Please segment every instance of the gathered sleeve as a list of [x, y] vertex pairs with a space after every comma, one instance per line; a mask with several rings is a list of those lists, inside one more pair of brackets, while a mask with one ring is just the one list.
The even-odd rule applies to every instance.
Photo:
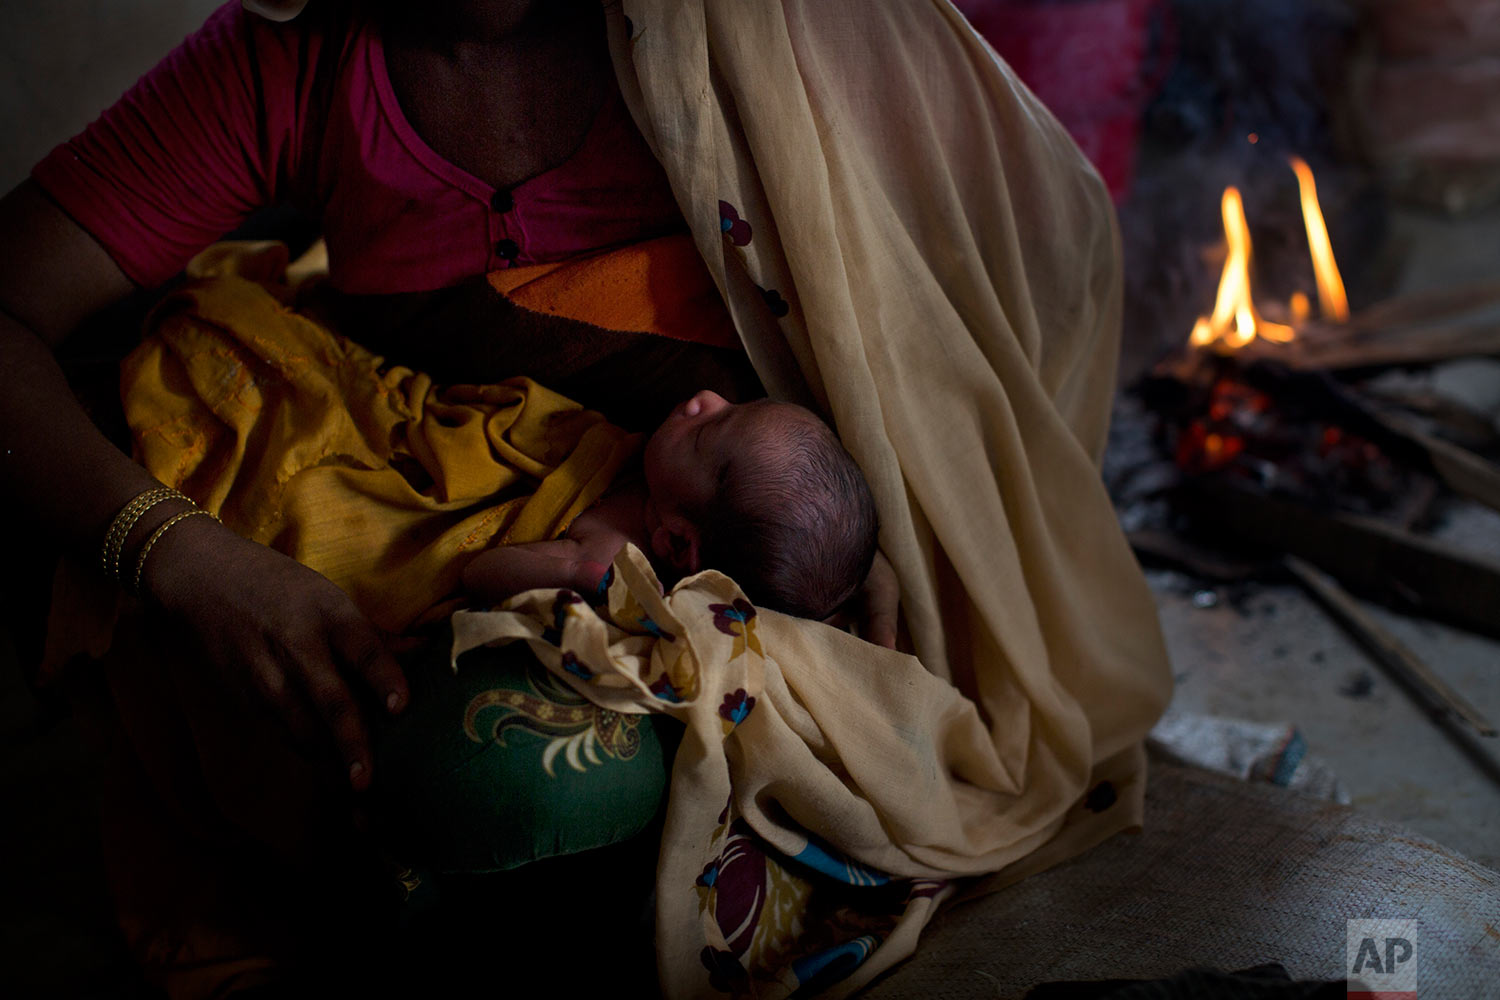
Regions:
[[256, 209], [284, 198], [284, 180], [295, 172], [295, 142], [306, 92], [310, 32], [270, 24], [245, 13], [237, 0], [231, 0], [213, 13], [208, 20], [81, 133], [56, 148], [33, 169], [32, 177], [55, 203], [107, 250], [122, 271], [139, 286], [154, 287], [177, 273], [193, 254], [234, 228]]

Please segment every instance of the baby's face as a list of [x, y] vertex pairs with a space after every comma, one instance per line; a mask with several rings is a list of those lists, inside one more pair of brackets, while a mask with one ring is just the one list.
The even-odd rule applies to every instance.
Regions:
[[646, 485], [654, 503], [662, 513], [688, 513], [702, 509], [718, 493], [722, 473], [734, 456], [761, 449], [762, 433], [789, 407], [766, 400], [734, 405], [710, 390], [702, 390], [674, 408], [648, 441], [643, 458]]
[[662, 513], [700, 510], [717, 493], [720, 472], [731, 457], [735, 425], [741, 422], [738, 412], [743, 409], [709, 390], [702, 390], [674, 408], [648, 441], [642, 458], [647, 489]]

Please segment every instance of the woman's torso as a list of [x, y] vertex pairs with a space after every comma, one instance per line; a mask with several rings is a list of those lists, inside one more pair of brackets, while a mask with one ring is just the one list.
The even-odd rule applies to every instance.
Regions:
[[612, 77], [597, 6], [587, 24], [509, 56], [497, 46], [436, 50], [424, 41], [393, 35], [388, 50], [379, 24], [339, 3], [316, 4], [289, 25], [266, 22], [230, 2], [84, 132], [52, 153], [33, 172], [38, 181], [142, 286], [153, 287], [175, 274], [194, 252], [236, 227], [257, 208], [289, 201], [318, 225], [329, 245], [332, 286], [345, 293], [379, 295], [442, 289], [495, 269], [564, 259], [681, 230], [686, 227], [662, 170], [631, 120]]
[[588, 20], [508, 55], [503, 45], [452, 47], [393, 31], [333, 0], [325, 0], [289, 24], [271, 24], [228, 3], [92, 125], [37, 166], [34, 176], [139, 285], [156, 286], [179, 271], [188, 258], [263, 206], [289, 202], [313, 222], [328, 243], [330, 271], [316, 314], [379, 354], [451, 382], [494, 381], [522, 373], [601, 409], [626, 426], [648, 427], [682, 395], [707, 386], [733, 399], [760, 393], [743, 354], [611, 331], [518, 309], [486, 287], [481, 277], [492, 270], [567, 259], [687, 229], [666, 177], [623, 105], [603, 38], [603, 14], [590, 0]]
[[332, 285], [354, 295], [441, 289], [490, 270], [560, 260], [686, 228], [663, 172], [630, 118], [618, 91], [604, 39], [602, 14], [595, 5], [590, 16], [559, 30], [488, 44], [442, 47], [357, 18], [350, 26], [324, 128], [315, 127], [311, 101], [305, 123], [304, 153], [290, 195], [318, 217], [329, 245]]

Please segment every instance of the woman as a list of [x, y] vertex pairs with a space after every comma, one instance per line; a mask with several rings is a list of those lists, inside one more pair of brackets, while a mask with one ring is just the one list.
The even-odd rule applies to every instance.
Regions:
[[[565, 163], [582, 142], [614, 85], [598, 5], [460, 4], [446, 20], [425, 12], [419, 26], [392, 3], [385, 66], [413, 130], [464, 179], [501, 195]], [[398, 667], [340, 594], [289, 560], [242, 541], [207, 519], [192, 519], [163, 535], [141, 579], [145, 591], [198, 636], [221, 667], [248, 678], [295, 724], [314, 712], [334, 735], [355, 788], [368, 787], [371, 767], [366, 728], [345, 678], [360, 677], [389, 711], [399, 712], [408, 696]], [[7, 197], [4, 217], [11, 242], [5, 269], [7, 380], [7, 468], [27, 504], [79, 553], [95, 546], [115, 513], [155, 482], [101, 437], [77, 409], [45, 347], [56, 345], [81, 319], [132, 291], [132, 281], [104, 248], [33, 179]], [[277, 183], [275, 163], [237, 165], [207, 147], [218, 138], [253, 145], [252, 134], [183, 136], [169, 152], [192, 185], [219, 189], [219, 197], [186, 206], [177, 218], [147, 223], [170, 231], [171, 246], [136, 250], [142, 282], [158, 284], [197, 250], [247, 217], [264, 188]], [[521, 263], [560, 256], [547, 239], [569, 252], [588, 251], [682, 226], [660, 175], [615, 179], [622, 200], [649, 187], [633, 227], [609, 219], [598, 237], [587, 232], [603, 213], [526, 247]], [[246, 22], [249, 16], [225, 8], [198, 53], [185, 53], [176, 73], [208, 72], [215, 60], [237, 57], [234, 69], [250, 76], [247, 41], [260, 36], [263, 50], [276, 32]], [[439, 269], [412, 282], [437, 288], [508, 263], [500, 250], [447, 253]], [[289, 73], [329, 56], [319, 51], [265, 53], [282, 60], [266, 72], [267, 104], [295, 98]], [[188, 129], [222, 109], [181, 107], [144, 98], [151, 131], [164, 131], [174, 118]], [[335, 272], [348, 269], [375, 288], [406, 260], [340, 260], [342, 233], [332, 233]], [[443, 205], [418, 231], [426, 250], [452, 244], [453, 208]], [[168, 503], [152, 508], [135, 526], [124, 550], [132, 552], [183, 505]], [[73, 154], [59, 153], [38, 171], [77, 199], [85, 183], [48, 166]], [[334, 188], [314, 210], [367, 194]], [[241, 130], [262, 127], [253, 108], [234, 108]], [[348, 228], [356, 211], [379, 216], [381, 206], [365, 202], [338, 220]], [[303, 117], [283, 128], [313, 129], [311, 105], [293, 111]], [[117, 169], [106, 147], [92, 170]], [[508, 374], [527, 369], [491, 357], [490, 364]], [[642, 145], [633, 151], [644, 175], [650, 158]], [[452, 200], [451, 183], [423, 194]], [[388, 239], [410, 254], [410, 233]], [[48, 436], [15, 432], [27, 426], [48, 426]], [[326, 180], [305, 167], [303, 185]], [[222, 100], [254, 99], [226, 88]], [[409, 172], [422, 166], [397, 161], [391, 168]]]
[[[290, 177], [302, 179], [332, 248], [332, 283], [360, 295], [381, 286], [373, 275], [405, 274], [428, 290], [519, 261], [562, 258], [682, 226], [662, 195], [671, 190], [764, 384], [775, 395], [810, 400], [833, 418], [878, 495], [885, 547], [899, 574], [912, 644], [923, 663], [981, 705], [999, 761], [983, 840], [966, 863], [923, 867], [949, 872], [998, 870], [1046, 846], [1055, 860], [1139, 818], [1139, 740], [1165, 698], [1165, 662], [1149, 604], [1094, 475], [1107, 409], [1120, 283], [1107, 198], [1066, 138], [944, 4], [874, 11], [791, 3], [724, 8], [634, 3], [604, 10], [507, 0], [472, 0], [413, 24], [397, 3], [371, 11], [382, 45], [363, 45], [345, 22], [311, 52], [312, 20], [278, 31], [223, 10], [214, 20], [254, 42], [253, 60], [236, 50], [230, 98], [256, 109], [226, 153], [223, 132], [171, 149], [186, 193], [146, 201], [133, 220], [106, 197], [93, 233], [42, 193], [46, 172], [8, 197], [3, 211], [6, 380], [0, 401], [9, 483], [75, 552], [90, 552], [120, 509], [155, 483], [101, 439], [75, 407], [47, 350], [85, 315], [129, 290], [123, 239], [106, 249], [98, 233], [152, 223], [139, 281], [161, 276]], [[334, 587], [288, 560], [236, 538], [205, 517], [188, 517], [160, 536], [142, 565], [141, 587], [231, 674], [252, 683], [296, 729], [315, 716], [332, 732], [354, 788], [372, 779], [367, 730], [345, 677], [369, 687], [388, 711], [399, 712], [410, 696], [398, 667]], [[510, 212], [526, 213], [527, 178], [543, 181], [587, 152], [589, 130], [622, 98], [666, 174], [618, 145], [605, 160], [627, 177], [607, 206], [573, 186], [556, 232], [507, 228]], [[482, 207], [483, 246], [446, 271], [418, 259], [464, 229], [447, 215], [435, 234], [419, 224], [453, 190]], [[401, 186], [421, 171], [382, 171], [389, 144], [325, 141], [382, 121], [438, 187], [413, 196]], [[127, 559], [183, 508], [164, 502], [142, 517], [122, 543]], [[1125, 805], [1096, 821], [1074, 806], [1107, 777]], [[330, 78], [334, 95], [352, 95], [347, 122], [297, 116], [301, 108], [325, 109]], [[352, 267], [349, 255], [373, 245], [397, 266]], [[383, 198], [350, 201], [338, 185], [385, 184]], [[314, 4], [303, 17], [359, 18], [365, 13]], [[403, 238], [382, 248], [377, 234], [396, 229]], [[667, 978], [683, 988], [685, 962]], [[534, 347], [540, 334], [506, 339]]]

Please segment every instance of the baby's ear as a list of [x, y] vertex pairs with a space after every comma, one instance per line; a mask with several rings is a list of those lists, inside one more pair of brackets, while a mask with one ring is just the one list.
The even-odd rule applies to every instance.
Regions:
[[696, 525], [679, 514], [664, 516], [652, 534], [651, 541], [654, 555], [669, 562], [676, 569], [685, 575], [699, 571], [699, 532]]

